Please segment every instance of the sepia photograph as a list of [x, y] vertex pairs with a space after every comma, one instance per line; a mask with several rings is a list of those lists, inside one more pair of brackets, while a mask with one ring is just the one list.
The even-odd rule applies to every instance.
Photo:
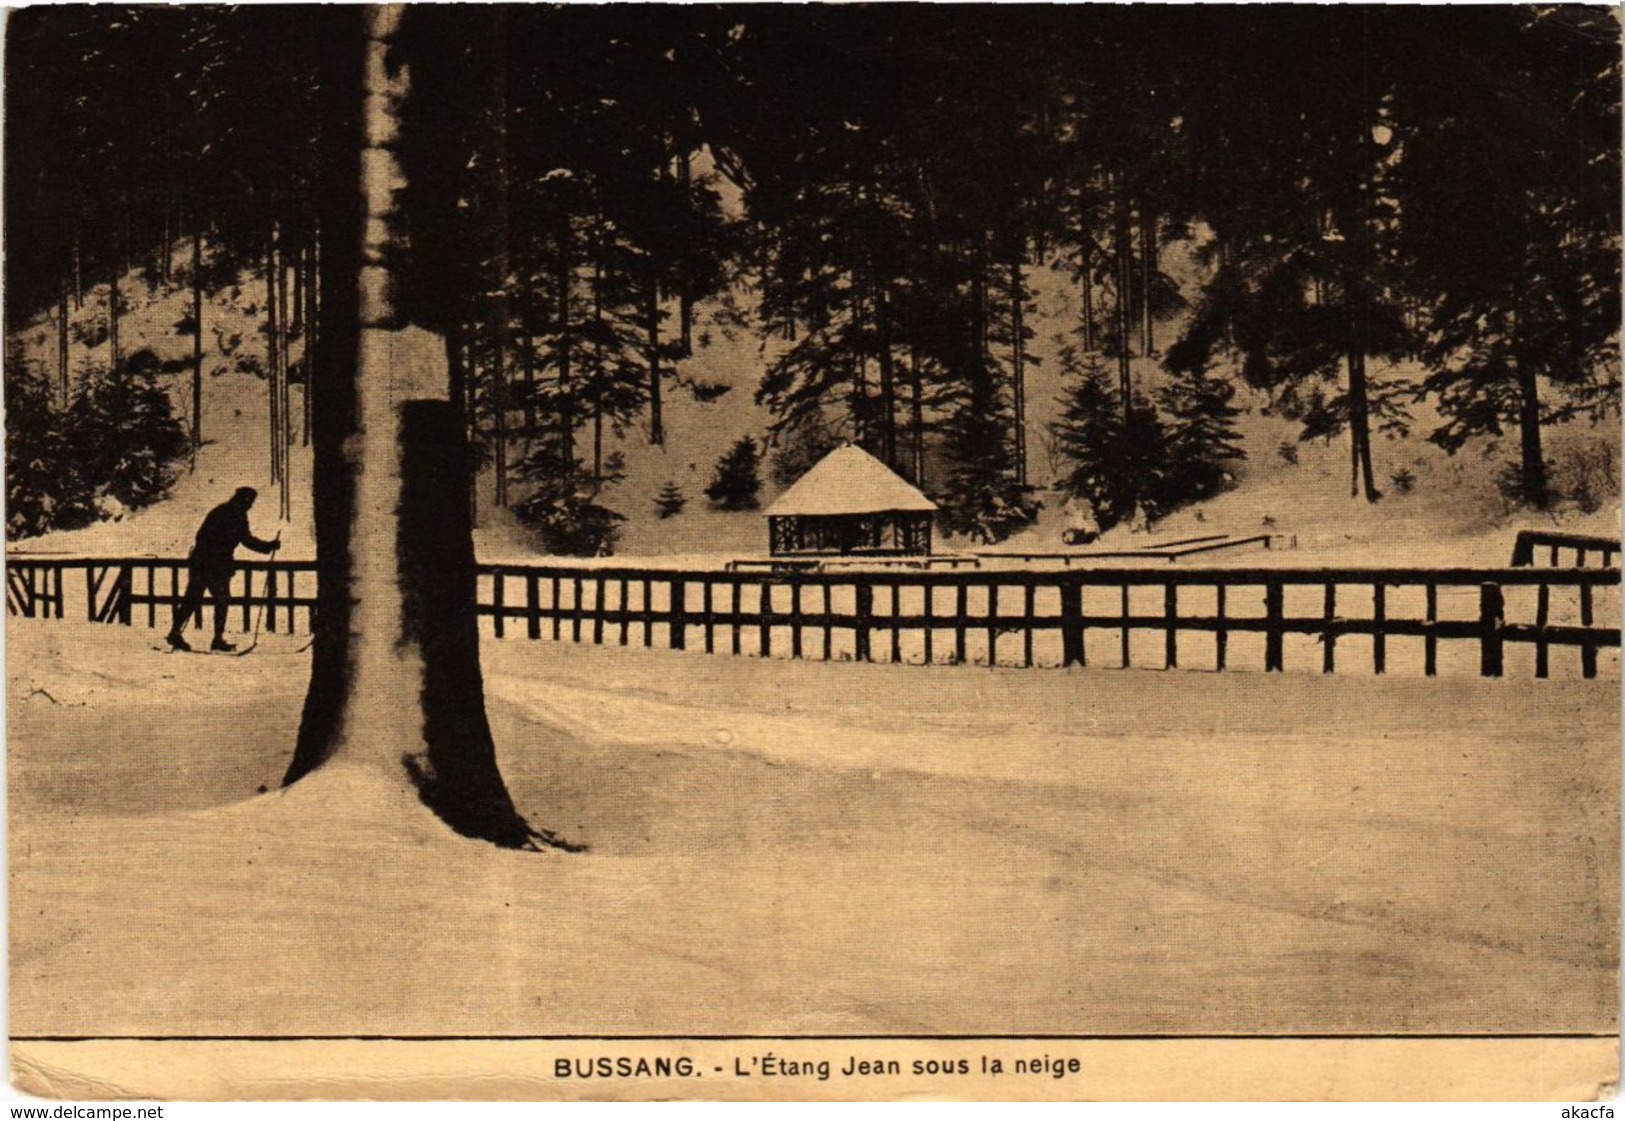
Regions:
[[10, 1077], [15, 1093], [64, 1100], [1611, 1100], [1620, 1070], [1621, 30], [1610, 6], [417, 4], [30, 6], [7, 11], [4, 82], [5, 701]]

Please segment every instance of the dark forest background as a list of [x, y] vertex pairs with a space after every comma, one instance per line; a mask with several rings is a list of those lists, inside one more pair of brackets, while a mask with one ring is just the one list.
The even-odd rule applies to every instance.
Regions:
[[[706, 301], [776, 345], [755, 392], [773, 416], [773, 470], [785, 483], [842, 440], [854, 440], [938, 498], [951, 531], [996, 541], [1035, 516], [1026, 420], [1035, 270], [1061, 267], [1079, 295], [1072, 342], [1059, 355], [1068, 395], [1056, 432], [1068, 492], [1088, 500], [1102, 525], [1168, 510], [1223, 488], [1235, 457], [1236, 384], [1263, 391], [1310, 436], [1346, 435], [1354, 494], [1379, 499], [1370, 441], [1423, 398], [1442, 420], [1430, 438], [1450, 449], [1486, 432], [1516, 434], [1518, 500], [1539, 508], [1556, 500], [1542, 431], [1571, 417], [1616, 417], [1619, 403], [1620, 46], [1616, 13], [1600, 7], [490, 7], [410, 7], [401, 42], [413, 79], [403, 118], [406, 307], [413, 322], [438, 332], [496, 495], [561, 550], [592, 551], [614, 532], [600, 493], [619, 468], [605, 435], [637, 427], [661, 444], [670, 394], [726, 391], [677, 374], [695, 345], [696, 307]], [[133, 276], [192, 287], [196, 304], [249, 273], [265, 277], [266, 383], [278, 432], [301, 438], [288, 387], [308, 376], [290, 343], [322, 332], [321, 257], [356, 250], [323, 239], [322, 198], [357, 188], [335, 175], [327, 137], [330, 12], [320, 7], [40, 7], [11, 13], [7, 46], [5, 228], [6, 331], [52, 308], [62, 332], [57, 376], [7, 359], [10, 532], [39, 532], [94, 517], [92, 495], [110, 491], [131, 506], [161, 495], [199, 432], [171, 416], [151, 359], [120, 343], [121, 288]], [[67, 310], [101, 286], [108, 306], [102, 365], [70, 384]], [[1165, 264], [1173, 244], [1199, 246], [1201, 284], [1182, 289]], [[1156, 355], [1168, 377], [1149, 399], [1130, 378], [1130, 361]], [[1373, 382], [1368, 361], [1415, 360], [1421, 380]], [[193, 394], [203, 392], [201, 333], [194, 348]]]

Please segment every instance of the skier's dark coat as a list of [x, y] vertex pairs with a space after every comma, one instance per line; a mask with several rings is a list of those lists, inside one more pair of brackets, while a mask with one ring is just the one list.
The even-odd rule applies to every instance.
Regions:
[[189, 558], [189, 567], [196, 573], [214, 574], [224, 570], [229, 571], [234, 567], [233, 554], [239, 544], [266, 555], [274, 550], [274, 543], [255, 537], [250, 530], [247, 508], [235, 498], [214, 508], [206, 517], [197, 533], [194, 546]]

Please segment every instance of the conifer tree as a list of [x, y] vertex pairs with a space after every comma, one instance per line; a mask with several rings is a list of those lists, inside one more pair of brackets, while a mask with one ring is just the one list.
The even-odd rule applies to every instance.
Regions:
[[67, 413], [65, 434], [69, 456], [84, 479], [92, 483], [98, 491], [131, 508], [146, 506], [164, 497], [176, 478], [176, 465], [192, 446], [182, 425], [175, 415], [168, 392], [158, 383], [155, 370], [150, 365], [126, 362], [113, 371], [98, 368], [87, 371]]
[[654, 501], [659, 518], [664, 520], [680, 514], [686, 505], [687, 500], [679, 486], [673, 480], [668, 480], [663, 486]]
[[1172, 380], [1159, 391], [1158, 402], [1165, 416], [1167, 462], [1165, 501], [1170, 505], [1206, 499], [1224, 489], [1231, 479], [1228, 465], [1245, 457], [1235, 420], [1243, 412], [1234, 402], [1236, 387], [1230, 382], [1214, 375], [1211, 370], [1186, 370], [1175, 374]]
[[972, 374], [962, 396], [944, 424], [944, 451], [951, 464], [945, 484], [937, 496], [944, 525], [949, 531], [985, 543], [995, 543], [1028, 526], [1036, 517], [1041, 504], [1032, 497], [1032, 487], [1019, 481], [1014, 448], [1013, 411], [990, 370]]
[[716, 508], [728, 511], [754, 510], [759, 506], [758, 494], [760, 487], [760, 450], [754, 438], [748, 435], [741, 438], [718, 462], [712, 483], [706, 489], [706, 496]]
[[1081, 359], [1075, 346], [1062, 348], [1061, 367], [1074, 378], [1063, 399], [1062, 415], [1052, 426], [1058, 449], [1069, 467], [1060, 484], [1065, 493], [1089, 502], [1102, 532], [1139, 515], [1148, 521], [1156, 521], [1175, 503], [1169, 488], [1168, 438], [1157, 412], [1145, 398], [1136, 394], [1125, 411], [1118, 393], [1116, 380], [1095, 354]]

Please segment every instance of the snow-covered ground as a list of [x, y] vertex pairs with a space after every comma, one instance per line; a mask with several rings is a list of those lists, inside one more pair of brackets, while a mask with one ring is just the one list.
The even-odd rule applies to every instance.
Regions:
[[[487, 697], [509, 788], [530, 820], [590, 845], [586, 854], [512, 854], [454, 837], [379, 775], [330, 768], [281, 793], [309, 668], [300, 637], [271, 636], [247, 659], [166, 656], [152, 650], [156, 631], [13, 619], [7, 629], [12, 1034], [411, 1033], [1440, 1032], [1612, 1030], [1617, 1010], [1618, 682], [1533, 679], [1510, 649], [1508, 680], [1404, 678], [1415, 658], [1393, 640], [1389, 677], [867, 666], [484, 640]], [[1479, 441], [1453, 459], [1417, 437], [1378, 443], [1381, 504], [1348, 498], [1346, 444], [1295, 446], [1295, 426], [1250, 399], [1237, 489], [1142, 534], [1116, 529], [1101, 544], [1129, 548], [1208, 533], [1276, 534], [1276, 549], [1203, 555], [1200, 565], [1505, 565], [1518, 527], [1619, 534], [1617, 497], [1592, 515], [1508, 513], [1492, 483], [1509, 450]], [[769, 421], [751, 395], [770, 354], [702, 308], [698, 349], [681, 374], [734, 387], [710, 404], [670, 393], [664, 448], [634, 429], [609, 444], [626, 455], [628, 478], [604, 496], [628, 521], [613, 563], [704, 568], [767, 550], [761, 516], [707, 511], [702, 493], [719, 454]], [[169, 500], [115, 522], [15, 544], [22, 553], [184, 556], [202, 514], [241, 484], [261, 487], [255, 531], [277, 530], [266, 465], [265, 382], [234, 363], [262, 346], [251, 278], [210, 305], [204, 448]], [[1030, 451], [1040, 483], [1055, 474], [1041, 438], [1060, 388], [1053, 336], [1077, 315], [1063, 287], [1044, 279], [1030, 374]], [[173, 331], [185, 294], [135, 288], [123, 339], [172, 360], [191, 350]], [[491, 509], [486, 478], [476, 545], [483, 560], [532, 560], [537, 548], [509, 514]], [[308, 450], [296, 447], [284, 556], [311, 557]], [[1061, 503], [1048, 493], [1041, 523], [1001, 549], [1057, 552]], [[1619, 451], [1615, 431], [1571, 426], [1548, 433], [1556, 457], [1581, 444]], [[53, 372], [55, 331], [42, 319], [11, 341]], [[651, 498], [669, 480], [690, 498], [682, 515], [658, 520]], [[1345, 639], [1338, 666], [1361, 664], [1370, 640]], [[189, 373], [170, 374], [177, 402], [189, 403]], [[1402, 467], [1416, 479], [1407, 493], [1387, 477]], [[1288, 668], [1319, 656], [1288, 646]]]
[[291, 751], [308, 661], [281, 635], [245, 660], [155, 654], [144, 630], [24, 620], [8, 628], [12, 1034], [1001, 1033], [1611, 1031], [1615, 1021], [1619, 830], [1617, 685], [1606, 683], [854, 667], [487, 640], [484, 655], [491, 714], [509, 787], [530, 819], [590, 846], [582, 855], [507, 853], [455, 837], [375, 775], [329, 768], [284, 793], [275, 787]]

